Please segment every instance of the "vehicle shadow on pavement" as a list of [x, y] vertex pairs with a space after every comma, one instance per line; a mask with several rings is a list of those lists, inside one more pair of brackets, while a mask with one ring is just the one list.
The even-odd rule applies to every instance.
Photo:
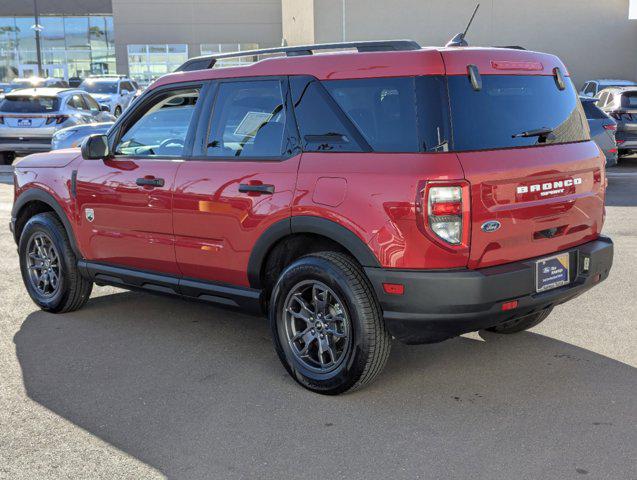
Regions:
[[385, 372], [369, 388], [335, 398], [305, 392], [288, 377], [273, 351], [266, 320], [197, 303], [137, 293], [121, 293], [92, 298], [83, 310], [58, 316], [39, 311], [29, 314], [14, 339], [27, 393], [36, 402], [172, 478], [422, 478], [579, 478], [590, 472], [590, 478], [627, 478], [634, 465], [636, 435], [634, 431], [636, 368], [569, 344], [530, 332], [509, 336], [481, 333], [482, 339], [457, 338], [440, 344], [407, 347], [396, 342]]

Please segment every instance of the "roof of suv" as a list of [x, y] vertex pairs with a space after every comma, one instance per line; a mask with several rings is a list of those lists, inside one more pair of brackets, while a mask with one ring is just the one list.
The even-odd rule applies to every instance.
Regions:
[[554, 68], [560, 68], [565, 75], [569, 74], [562, 62], [554, 55], [524, 50], [502, 48], [470, 47], [427, 47], [415, 50], [371, 52], [342, 52], [267, 58], [245, 66], [237, 66], [173, 73], [161, 77], [149, 88], [179, 82], [239, 77], [283, 75], [312, 75], [321, 80], [426, 75], [467, 75], [467, 64], [477, 65], [481, 74], [498, 74], [553, 75]]

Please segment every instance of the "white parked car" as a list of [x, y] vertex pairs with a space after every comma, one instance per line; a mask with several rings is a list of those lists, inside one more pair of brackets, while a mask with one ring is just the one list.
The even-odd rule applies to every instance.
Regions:
[[108, 109], [116, 118], [126, 109], [133, 100], [139, 88], [137, 84], [132, 80], [126, 77], [118, 76], [104, 76], [102, 77], [90, 77], [84, 80], [78, 88], [89, 93], [97, 100], [100, 105], [108, 108]]
[[45, 88], [31, 88], [14, 90], [6, 94], [0, 102], [0, 163], [8, 164], [12, 162], [16, 154], [25, 154], [50, 151], [52, 138], [57, 131], [68, 127], [92, 123], [113, 121], [114, 117], [110, 113], [103, 111], [98, 104], [90, 95], [83, 91], [75, 89]]

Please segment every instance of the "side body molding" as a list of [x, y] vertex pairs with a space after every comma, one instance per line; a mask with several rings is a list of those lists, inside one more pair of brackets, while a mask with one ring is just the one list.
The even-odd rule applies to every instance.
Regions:
[[65, 210], [55, 197], [49, 193], [39, 188], [30, 188], [19, 195], [13, 206], [11, 216], [11, 221], [14, 226], [14, 239], [17, 245], [19, 239], [15, 223], [22, 208], [32, 201], [39, 201], [44, 203], [51, 207], [60, 219], [64, 226], [73, 250], [78, 259], [83, 258], [76, 241], [73, 228]]
[[369, 247], [355, 233], [343, 226], [333, 221], [318, 216], [295, 216], [275, 223], [264, 232], [256, 243], [249, 258], [248, 269], [248, 280], [252, 288], [262, 288], [260, 274], [268, 252], [276, 242], [289, 235], [303, 233], [315, 234], [323, 236], [338, 243], [350, 252], [363, 267], [381, 267], [380, 263]]

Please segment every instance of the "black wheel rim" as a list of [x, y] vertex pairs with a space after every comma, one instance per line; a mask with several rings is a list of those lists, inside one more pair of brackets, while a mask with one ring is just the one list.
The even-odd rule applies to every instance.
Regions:
[[58, 252], [49, 236], [41, 232], [33, 234], [29, 240], [26, 251], [26, 262], [30, 283], [40, 296], [48, 298], [54, 296], [58, 291], [60, 287], [61, 272], [61, 262]]
[[351, 322], [341, 300], [336, 293], [322, 282], [310, 280], [306, 280], [299, 283], [292, 288], [288, 294], [284, 303], [283, 312], [286, 340], [289, 347], [296, 360], [305, 367], [318, 373], [327, 373], [332, 371], [340, 365], [346, 357], [351, 345]]

